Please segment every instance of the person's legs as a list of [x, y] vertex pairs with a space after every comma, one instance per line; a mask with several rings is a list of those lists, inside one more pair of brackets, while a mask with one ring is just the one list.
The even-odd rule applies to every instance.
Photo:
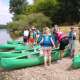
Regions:
[[71, 45], [71, 57], [74, 57], [75, 51], [75, 45], [74, 40]]
[[69, 42], [69, 41], [68, 37], [64, 37], [61, 42], [60, 45], [61, 58], [61, 60], [64, 56], [64, 51], [66, 46], [68, 46]]
[[60, 51], [60, 58], [62, 59], [64, 56], [64, 47], [62, 41], [60, 44], [60, 49], [59, 47]]
[[43, 49], [44, 59], [44, 64], [45, 68], [47, 65], [47, 57], [48, 59], [47, 54], [47, 50], [45, 49]]
[[60, 54], [61, 60], [64, 56], [64, 50], [60, 50]]
[[26, 45], [27, 39], [25, 36], [23, 37], [24, 45]]
[[51, 65], [51, 55], [47, 56], [49, 57], [49, 65]]
[[48, 55], [49, 65], [51, 65], [51, 48], [49, 48], [48, 51]]
[[45, 54], [44, 59], [44, 65], [46, 68], [47, 64], [47, 56]]

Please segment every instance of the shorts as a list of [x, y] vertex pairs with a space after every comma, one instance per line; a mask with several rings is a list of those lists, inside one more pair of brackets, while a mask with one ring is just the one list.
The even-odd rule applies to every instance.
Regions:
[[65, 37], [61, 40], [59, 48], [60, 50], [64, 50], [67, 45], [69, 44], [69, 40], [68, 37]]
[[23, 39], [24, 42], [27, 42], [28, 41], [28, 37], [26, 36], [24, 36]]
[[32, 43], [34, 43], [34, 39], [33, 38], [29, 38], [29, 42]]
[[42, 47], [43, 55], [46, 56], [50, 56], [51, 54], [52, 48], [50, 47]]

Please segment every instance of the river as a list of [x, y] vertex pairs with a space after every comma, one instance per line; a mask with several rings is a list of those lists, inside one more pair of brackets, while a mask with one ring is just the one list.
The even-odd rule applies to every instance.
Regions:
[[0, 44], [4, 44], [9, 40], [11, 40], [11, 38], [8, 31], [6, 30], [8, 29], [0, 29]]

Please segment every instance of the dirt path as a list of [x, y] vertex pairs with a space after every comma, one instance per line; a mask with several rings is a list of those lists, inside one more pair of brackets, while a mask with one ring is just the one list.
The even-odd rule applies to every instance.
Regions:
[[[0, 73], [0, 77], [1, 75], [0, 80], [80, 80], [80, 69], [74, 70], [70, 69], [70, 68], [72, 61], [70, 58], [64, 58], [61, 60], [56, 61], [58, 62], [54, 62], [50, 65], [52, 66], [50, 66], [45, 69], [43, 66], [43, 65], [30, 68], [23, 69], [10, 71], [5, 71]], [[79, 44], [77, 41], [77, 45], [78, 45], [76, 49], [77, 49], [77, 53], [79, 49]]]

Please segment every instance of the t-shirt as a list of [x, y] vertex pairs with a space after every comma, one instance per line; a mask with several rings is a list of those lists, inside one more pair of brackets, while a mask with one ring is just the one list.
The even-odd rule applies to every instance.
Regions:
[[23, 34], [23, 35], [28, 37], [29, 35], [29, 31], [27, 30], [25, 30]]
[[64, 36], [65, 35], [61, 32], [57, 32], [57, 35], [59, 43], [60, 43], [62, 39]]

